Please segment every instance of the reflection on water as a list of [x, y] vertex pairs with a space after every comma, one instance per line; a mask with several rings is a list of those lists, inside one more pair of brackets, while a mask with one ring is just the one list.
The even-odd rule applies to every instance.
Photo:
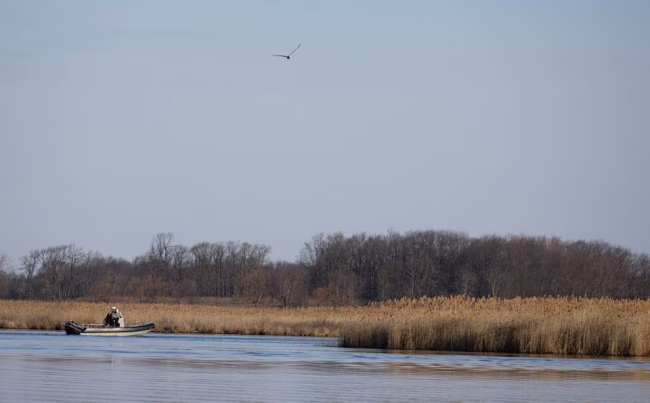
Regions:
[[335, 339], [258, 336], [156, 335], [120, 339], [67, 336], [62, 332], [0, 331], [0, 401], [140, 401], [144, 402], [211, 401], [553, 401], [647, 401], [650, 394], [650, 361], [646, 359], [585, 359], [491, 355], [418, 353], [338, 348]]

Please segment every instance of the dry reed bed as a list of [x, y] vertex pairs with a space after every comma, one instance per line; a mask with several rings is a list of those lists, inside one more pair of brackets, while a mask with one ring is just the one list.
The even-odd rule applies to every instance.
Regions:
[[420, 350], [577, 355], [650, 356], [650, 300], [626, 300], [571, 298], [530, 298], [500, 299], [492, 298], [438, 297], [415, 300], [405, 299], [374, 304], [367, 308], [367, 314], [361, 320], [343, 327], [339, 342], [344, 346]]
[[[286, 309], [259, 307], [125, 303], [119, 305], [128, 324], [152, 321], [156, 323], [156, 331], [174, 333], [245, 334], [338, 337], [342, 346], [418, 350], [518, 353], [541, 354], [650, 356], [650, 300], [624, 300], [575, 298], [479, 299], [460, 297], [427, 297], [416, 300], [406, 299], [372, 304], [361, 307], [319, 307]], [[57, 302], [0, 300], [0, 328], [60, 330], [62, 321], [73, 320], [79, 323], [99, 323], [110, 308], [107, 304], [70, 301]]]
[[[301, 308], [291, 309], [256, 307], [167, 304], [156, 304], [122, 303], [117, 306], [123, 313], [127, 324], [155, 322], [157, 332], [181, 333], [234, 334], [334, 337], [339, 335], [341, 329], [352, 311], [359, 308]], [[78, 323], [101, 323], [108, 312], [110, 305], [99, 303], [68, 301], [55, 302], [41, 301], [22, 301], [0, 300], [0, 328], [15, 329], [62, 330], [62, 322], [72, 320]]]

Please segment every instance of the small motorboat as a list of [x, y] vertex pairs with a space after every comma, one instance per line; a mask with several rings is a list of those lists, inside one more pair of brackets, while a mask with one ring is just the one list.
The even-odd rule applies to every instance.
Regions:
[[143, 335], [155, 328], [155, 324], [151, 322], [120, 327], [112, 327], [99, 324], [77, 324], [72, 321], [65, 322], [65, 328], [66, 334], [71, 335], [98, 336], [134, 336]]

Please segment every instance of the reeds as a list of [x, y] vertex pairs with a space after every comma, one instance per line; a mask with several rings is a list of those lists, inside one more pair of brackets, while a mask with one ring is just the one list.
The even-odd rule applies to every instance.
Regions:
[[341, 346], [398, 349], [506, 353], [579, 355], [650, 356], [650, 301], [575, 298], [479, 299], [460, 297], [438, 297], [415, 300], [403, 299], [368, 306], [368, 314], [360, 321], [346, 325], [342, 330], [340, 341]]
[[[239, 306], [223, 306], [145, 303], [122, 303], [117, 306], [124, 313], [126, 325], [147, 322], [156, 322], [156, 332], [181, 333], [233, 334], [334, 337], [339, 335], [344, 322], [349, 315], [344, 313], [357, 308], [298, 308], [294, 309], [245, 307]], [[0, 300], [0, 328], [13, 329], [61, 330], [66, 321], [74, 321], [78, 323], [101, 323], [111, 306], [103, 303], [69, 301], [61, 302]]]
[[[650, 300], [626, 300], [571, 298], [529, 298], [525, 299], [469, 298], [460, 296], [394, 300], [360, 307], [338, 307], [282, 308], [200, 305], [123, 303], [118, 306], [125, 316], [127, 324], [155, 321], [157, 332], [338, 337], [340, 346], [350, 347], [477, 352], [581, 355], [650, 356]], [[106, 304], [74, 301], [57, 302], [0, 300], [0, 328], [62, 330], [62, 322], [73, 320], [78, 323], [100, 323], [110, 307]]]

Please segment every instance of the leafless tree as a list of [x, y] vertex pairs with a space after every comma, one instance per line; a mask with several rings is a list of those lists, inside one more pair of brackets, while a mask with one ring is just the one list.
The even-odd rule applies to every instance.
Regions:
[[195, 287], [192, 281], [188, 276], [189, 269], [191, 262], [190, 254], [188, 248], [182, 245], [173, 245], [170, 251], [171, 269], [171, 274], [169, 280], [169, 294], [176, 297], [180, 297], [185, 296], [188, 292], [192, 292]]
[[148, 252], [145, 257], [146, 265], [152, 281], [151, 286], [155, 293], [169, 294], [170, 290], [170, 284], [172, 269], [172, 261], [173, 241], [174, 237], [172, 233], [158, 233], [153, 239]]
[[10, 261], [8, 257], [5, 253], [0, 252], [0, 298], [6, 298], [12, 294], [12, 279], [14, 274], [10, 272], [11, 268]]
[[20, 270], [24, 272], [25, 277], [26, 289], [26, 298], [28, 299], [32, 298], [33, 294], [33, 290], [34, 276], [36, 272], [39, 267], [41, 256], [41, 250], [32, 250], [28, 255], [21, 257], [21, 263]]
[[268, 267], [259, 267], [244, 276], [243, 281], [243, 288], [244, 296], [257, 307], [259, 306], [262, 300], [270, 285], [271, 281], [269, 269]]
[[192, 261], [191, 265], [193, 272], [193, 276], [196, 281], [196, 294], [202, 296], [210, 295], [209, 291], [214, 289], [213, 282], [214, 282], [213, 273], [214, 256], [212, 252], [212, 245], [208, 242], [203, 242], [195, 245], [189, 250], [192, 257]]
[[63, 281], [66, 262], [66, 255], [67, 247], [66, 245], [45, 248], [40, 252], [41, 258], [41, 268], [46, 286], [46, 292], [50, 299], [54, 300], [63, 298]]
[[105, 260], [101, 254], [97, 252], [89, 252], [83, 256], [81, 264], [81, 269], [83, 277], [81, 283], [83, 288], [81, 294], [85, 297], [91, 296], [91, 288], [96, 280], [99, 276], [98, 269], [105, 264]]
[[304, 299], [306, 288], [305, 284], [306, 276], [305, 270], [302, 265], [285, 262], [277, 262], [271, 270], [271, 284], [272, 298], [278, 300], [283, 307], [287, 307], [293, 305], [298, 297]]
[[85, 258], [85, 253], [83, 252], [83, 248], [77, 247], [75, 244], [65, 245], [64, 261], [65, 261], [62, 284], [63, 288], [63, 299], [67, 299], [79, 297], [81, 289], [81, 273], [78, 272], [82, 263]]
[[234, 263], [232, 269], [234, 276], [235, 290], [237, 296], [244, 296], [249, 292], [246, 290], [247, 284], [251, 282], [245, 279], [250, 277], [253, 271], [263, 266], [266, 262], [267, 257], [270, 252], [271, 248], [264, 245], [250, 244], [245, 242], [234, 247], [231, 247], [229, 251], [232, 255], [230, 260]]
[[0, 271], [6, 271], [10, 269], [10, 265], [11, 266], [9, 257], [4, 253], [2, 252], [0, 252]]

